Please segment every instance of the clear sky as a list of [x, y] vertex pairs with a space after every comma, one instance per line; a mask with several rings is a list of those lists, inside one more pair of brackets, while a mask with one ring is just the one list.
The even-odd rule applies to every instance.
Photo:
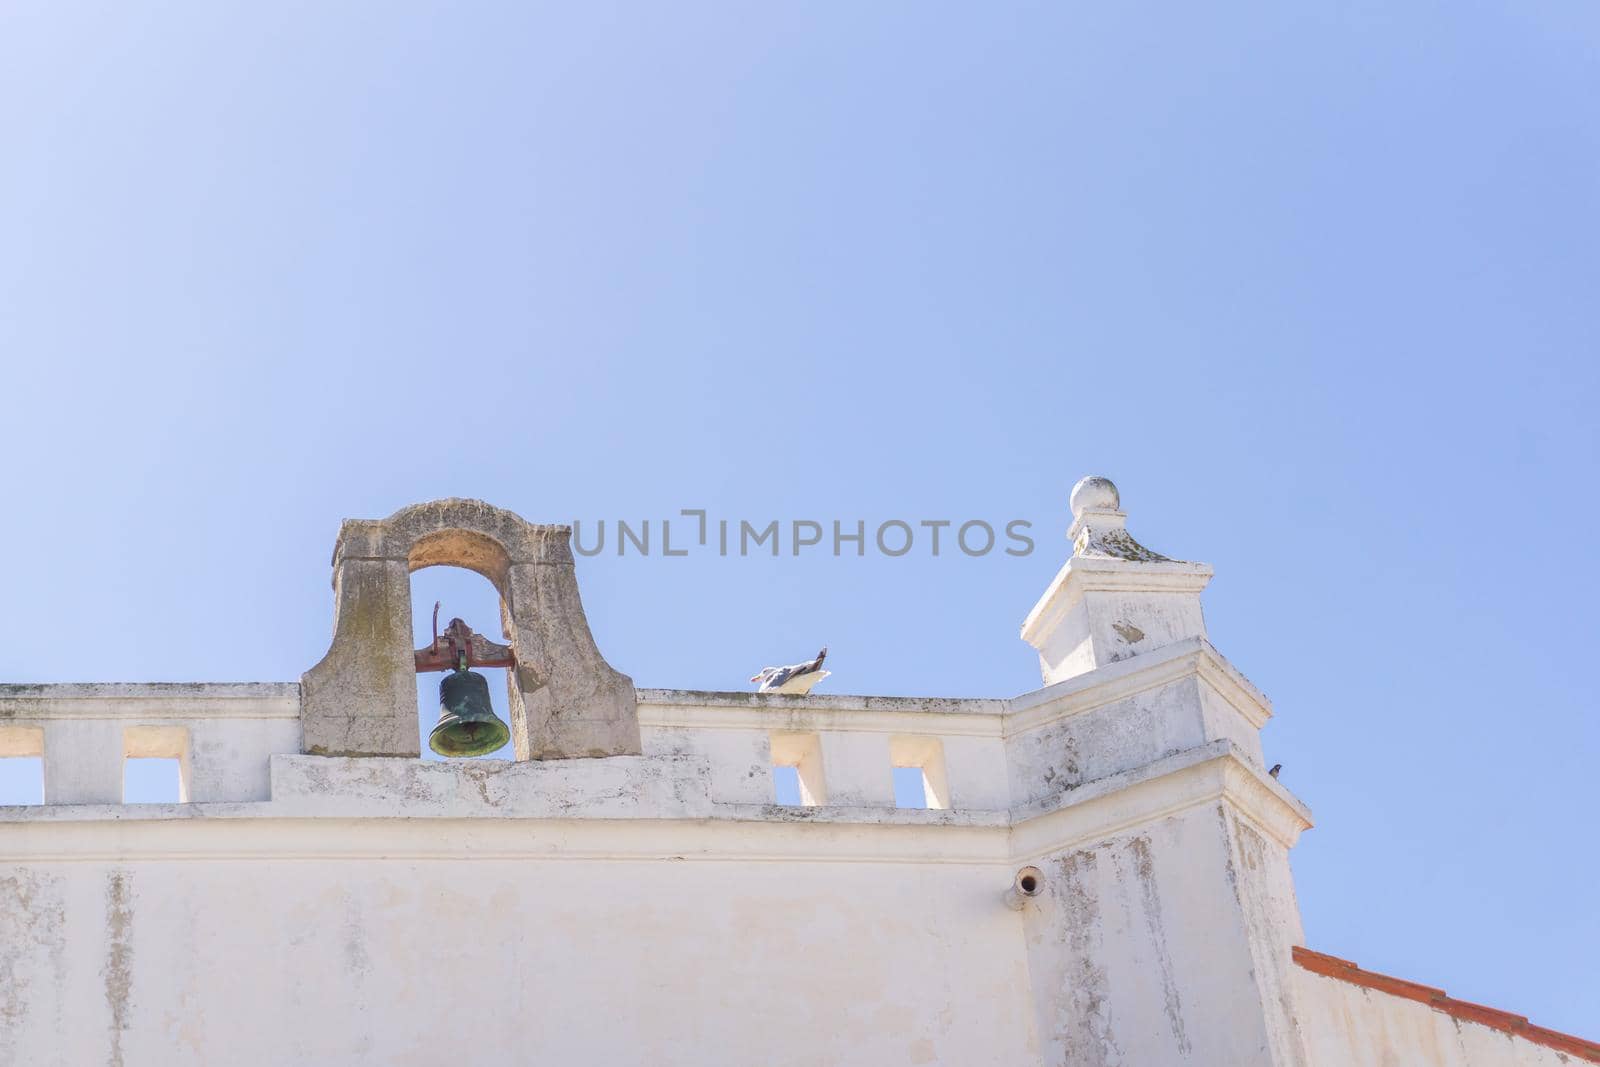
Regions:
[[[294, 680], [326, 650], [331, 619], [328, 560], [339, 522], [446, 495], [479, 496], [541, 522], [654, 521], [653, 553], [580, 559], [585, 606], [604, 654], [642, 686], [740, 689], [758, 668], [831, 649], [826, 692], [1011, 696], [1040, 684], [1018, 624], [1066, 556], [1067, 492], [1087, 472], [1116, 479], [1135, 534], [1156, 550], [1217, 567], [1206, 605], [1212, 641], [1276, 701], [1266, 752], [1318, 818], [1293, 855], [1309, 946], [1600, 1038], [1595, 565], [1600, 246], [1600, 11], [1590, 2], [1091, 4], [76, 4], [0, 2], [0, 353], [6, 429], [2, 678], [13, 680]], [[750, 523], [967, 520], [1031, 522], [1031, 554], [846, 554], [661, 556], [659, 522], [687, 507]], [[433, 601], [494, 633], [488, 583], [422, 571], [415, 579], [419, 624]]]

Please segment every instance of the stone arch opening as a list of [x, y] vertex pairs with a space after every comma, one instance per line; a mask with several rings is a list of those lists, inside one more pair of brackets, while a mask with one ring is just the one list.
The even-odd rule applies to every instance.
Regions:
[[407, 552], [408, 567], [413, 572], [433, 567], [454, 567], [472, 571], [488, 580], [503, 599], [511, 565], [510, 553], [499, 541], [481, 532], [456, 528], [436, 530], [419, 536]]
[[420, 755], [413, 711], [416, 695], [411, 572], [437, 566], [463, 568], [486, 577], [499, 594], [503, 634], [514, 655], [507, 686], [512, 737], [517, 760], [630, 755], [641, 752], [633, 682], [605, 662], [586, 623], [577, 587], [568, 526], [533, 524], [481, 501], [450, 499], [409, 506], [382, 520], [346, 520], [334, 552], [335, 635], [327, 656], [301, 678], [303, 750], [314, 755]]
[[[433, 609], [439, 603], [438, 626], [441, 633], [453, 617], [461, 618], [478, 633], [497, 642], [504, 642], [509, 621], [499, 587], [477, 568], [442, 563], [426, 563], [411, 570], [409, 578], [412, 624], [412, 641], [415, 648], [423, 648], [433, 641]], [[428, 738], [439, 717], [439, 684], [444, 672], [428, 671], [416, 673], [417, 727], [423, 760], [444, 760], [428, 748]], [[512, 679], [508, 668], [476, 665], [471, 669], [487, 680], [495, 714], [509, 723]], [[514, 744], [509, 739], [505, 746], [484, 756], [467, 758], [514, 759]]]

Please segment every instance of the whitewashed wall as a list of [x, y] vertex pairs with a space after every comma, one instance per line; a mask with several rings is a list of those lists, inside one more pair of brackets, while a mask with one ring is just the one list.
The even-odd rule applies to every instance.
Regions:
[[0, 863], [0, 1064], [56, 1065], [568, 1063], [619, 1064], [1036, 1063], [1020, 917], [997, 903], [1008, 876], [998, 830], [954, 850], [925, 831], [901, 831], [873, 857], [834, 848], [863, 831], [782, 825], [681, 833], [646, 825], [584, 826], [438, 820], [372, 827], [344, 821], [234, 823], [186, 820], [154, 825], [75, 823], [50, 826], [48, 851], [81, 857]]
[[1587, 1060], [1497, 1029], [1464, 1020], [1417, 1002], [1298, 969], [1295, 975], [1296, 994], [1301, 1005], [1300, 1022], [1315, 1067], [1390, 1067], [1395, 1064], [1422, 1067], [1571, 1067]]
[[[1256, 730], [1269, 712], [1265, 700], [1203, 640], [1186, 640], [1009, 701], [639, 692], [644, 755], [525, 763], [300, 756], [293, 686], [0, 687], [0, 748], [44, 756], [47, 805], [0, 809], [0, 1065], [556, 1062], [667, 1064], [1149, 1064], [1478, 1067], [1557, 1063], [1543, 1048], [1298, 971], [1289, 956], [1301, 933], [1287, 856], [1309, 813], [1263, 770]], [[181, 758], [190, 803], [121, 805], [121, 759], [144, 754]], [[820, 805], [790, 808], [773, 803], [772, 764], [807, 759]], [[943, 809], [893, 808], [892, 767], [925, 764]], [[1012, 911], [1002, 894], [1026, 864], [1043, 870], [1045, 894]]]

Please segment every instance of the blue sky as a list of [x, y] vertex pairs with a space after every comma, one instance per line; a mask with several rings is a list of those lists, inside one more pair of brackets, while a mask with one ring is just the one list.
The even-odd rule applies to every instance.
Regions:
[[[1600, 1037], [1595, 822], [1600, 733], [1593, 686], [1600, 239], [1600, 15], [1591, 3], [549, 5], [0, 3], [0, 338], [8, 447], [0, 678], [16, 680], [293, 680], [325, 651], [331, 616], [328, 558], [339, 521], [445, 495], [479, 496], [542, 522], [663, 519], [687, 507], [748, 521], [1029, 520], [1037, 546], [1029, 556], [599, 556], [579, 561], [584, 600], [604, 654], [643, 686], [742, 688], [755, 669], [830, 648], [830, 692], [1011, 695], [1039, 684], [1018, 624], [1066, 555], [1067, 491], [1086, 472], [1116, 479], [1135, 534], [1161, 552], [1216, 565], [1206, 606], [1212, 641], [1277, 702], [1266, 751], [1319, 820], [1293, 854], [1309, 946]], [[492, 597], [482, 580], [421, 572], [415, 596], [492, 631]]]

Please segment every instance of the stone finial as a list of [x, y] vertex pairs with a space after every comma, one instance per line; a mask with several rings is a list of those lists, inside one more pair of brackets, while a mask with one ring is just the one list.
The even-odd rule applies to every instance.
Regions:
[[633, 681], [608, 665], [596, 646], [581, 606], [570, 547], [570, 526], [530, 524], [515, 514], [479, 501], [448, 499], [406, 507], [385, 520], [346, 520], [334, 553], [335, 635], [327, 656], [302, 677], [301, 704], [304, 752], [317, 755], [416, 756], [419, 752], [409, 573], [433, 565], [460, 566], [484, 575], [500, 592], [503, 627], [516, 661], [508, 673], [512, 736], [518, 760], [638, 754], [641, 749]]
[[1074, 486], [1069, 497], [1069, 505], [1075, 518], [1079, 517], [1087, 510], [1118, 512], [1120, 505], [1120, 495], [1114, 483], [1109, 479], [1102, 476], [1091, 475], [1080, 479]]
[[1074, 485], [1069, 502], [1074, 517], [1068, 532], [1072, 554], [1024, 623], [1021, 636], [1039, 651], [1044, 681], [1048, 684], [1191, 637], [1206, 635], [1198, 596], [1213, 573], [1207, 565], [1175, 560], [1143, 547], [1128, 531], [1119, 491], [1109, 478], [1089, 475]]
[[1087, 476], [1076, 483], [1068, 500], [1074, 519], [1068, 532], [1074, 555], [1142, 562], [1168, 561], [1166, 557], [1139, 544], [1126, 530], [1126, 513], [1120, 510], [1120, 494], [1114, 482], [1102, 476]]

